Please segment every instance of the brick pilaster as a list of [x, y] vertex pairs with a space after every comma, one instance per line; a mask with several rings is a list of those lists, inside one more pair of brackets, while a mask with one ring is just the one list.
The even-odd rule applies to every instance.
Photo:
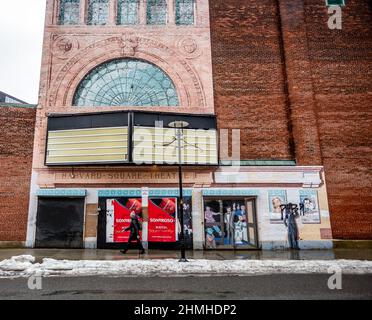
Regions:
[[299, 165], [318, 165], [322, 164], [322, 160], [316, 112], [316, 108], [312, 81], [311, 68], [311, 64], [309, 59], [304, 8], [302, 0], [291, 1], [285, 0], [278, 0], [281, 24], [286, 70], [286, 75], [288, 88], [290, 115], [292, 126], [295, 148], [295, 153], [296, 159]]

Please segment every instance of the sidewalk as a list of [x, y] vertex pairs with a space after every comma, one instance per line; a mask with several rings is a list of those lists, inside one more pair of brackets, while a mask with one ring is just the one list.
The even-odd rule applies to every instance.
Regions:
[[[333, 250], [312, 250], [290, 251], [196, 251], [188, 251], [186, 256], [190, 259], [223, 260], [331, 260], [335, 259], [356, 260], [368, 260], [372, 261], [372, 249], [335, 249]], [[0, 261], [11, 258], [13, 256], [30, 255], [36, 258], [36, 262], [40, 262], [45, 258], [49, 258], [59, 260], [90, 260], [109, 261], [132, 260], [138, 259], [147, 260], [178, 259], [180, 255], [179, 251], [170, 251], [150, 250], [144, 255], [139, 256], [138, 251], [133, 250], [128, 252], [128, 254], [123, 255], [117, 250], [97, 250], [85, 249], [87, 250], [73, 249], [0, 249]]]

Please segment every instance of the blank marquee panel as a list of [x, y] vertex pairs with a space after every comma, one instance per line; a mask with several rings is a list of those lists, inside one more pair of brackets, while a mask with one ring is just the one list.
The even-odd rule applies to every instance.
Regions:
[[[138, 163], [177, 164], [179, 163], [176, 135], [177, 129], [172, 128], [134, 127], [133, 140], [133, 162]], [[208, 130], [200, 129], [184, 129], [182, 143], [182, 163], [190, 165], [218, 165], [217, 139], [217, 132], [213, 129]]]
[[96, 128], [82, 129], [64, 130], [48, 131], [48, 137], [46, 163], [47, 165], [66, 164], [111, 163], [122, 163], [128, 161], [128, 127], [108, 127], [106, 128]]

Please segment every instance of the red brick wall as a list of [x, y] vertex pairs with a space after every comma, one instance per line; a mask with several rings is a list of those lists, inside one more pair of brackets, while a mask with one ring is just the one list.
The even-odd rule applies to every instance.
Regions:
[[284, 74], [284, 66], [281, 48], [278, 9], [275, 0], [248, 1], [244, 0], [214, 0], [210, 2], [212, 39], [212, 53], [214, 76], [215, 104], [219, 127], [229, 129], [241, 129], [241, 156], [242, 160], [253, 159], [267, 159], [290, 160], [295, 158], [291, 148], [291, 136], [289, 132]]
[[35, 120], [35, 109], [31, 108], [7, 107], [0, 106], [0, 208], [0, 241], [25, 241], [26, 235], [28, 211], [29, 193], [32, 160], [33, 140]]
[[216, 111], [220, 128], [241, 128], [241, 159], [296, 159], [299, 165], [312, 165], [323, 164], [325, 168], [334, 239], [372, 239], [372, 176], [371, 172], [372, 156], [372, 114], [372, 66], [371, 62], [372, 46], [372, 3], [367, 0], [349, 0], [343, 10], [343, 27], [341, 31], [329, 30], [327, 25], [328, 15], [324, 0], [279, 0], [275, 1], [211, 0], [212, 44]]
[[372, 158], [372, 64], [371, 60], [372, 50], [372, 3], [367, 0], [352, 0], [346, 1], [346, 6], [343, 10], [343, 30], [329, 30], [327, 26], [327, 10], [324, 6], [324, 0], [307, 0], [305, 3], [309, 52], [318, 119], [319, 132], [328, 188], [333, 234], [334, 238], [347, 239], [372, 239], [372, 176], [371, 172]]

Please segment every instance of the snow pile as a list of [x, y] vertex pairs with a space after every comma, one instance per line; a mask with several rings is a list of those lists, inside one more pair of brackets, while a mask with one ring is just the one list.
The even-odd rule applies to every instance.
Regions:
[[29, 255], [23, 255], [19, 256], [16, 256], [4, 261], [0, 262], [0, 276], [2, 273], [2, 271], [17, 272], [19, 272], [27, 270], [32, 267], [34, 262], [35, 262], [35, 258], [33, 256]]
[[110, 261], [96, 261], [82, 260], [78, 261], [60, 260], [56, 260], [47, 258], [43, 259], [42, 263], [35, 263], [35, 258], [31, 256], [19, 256], [0, 262], [0, 277], [28, 277], [34, 275], [46, 277], [51, 276], [183, 276], [192, 275], [196, 276], [209, 275], [241, 275], [280, 274], [307, 274], [311, 273], [320, 274], [326, 274], [330, 272], [342, 271], [343, 274], [372, 274], [372, 261], [343, 260], [311, 261], [289, 261], [267, 260], [191, 260], [187, 263], [181, 263], [174, 259], [158, 260], [132, 260]]

